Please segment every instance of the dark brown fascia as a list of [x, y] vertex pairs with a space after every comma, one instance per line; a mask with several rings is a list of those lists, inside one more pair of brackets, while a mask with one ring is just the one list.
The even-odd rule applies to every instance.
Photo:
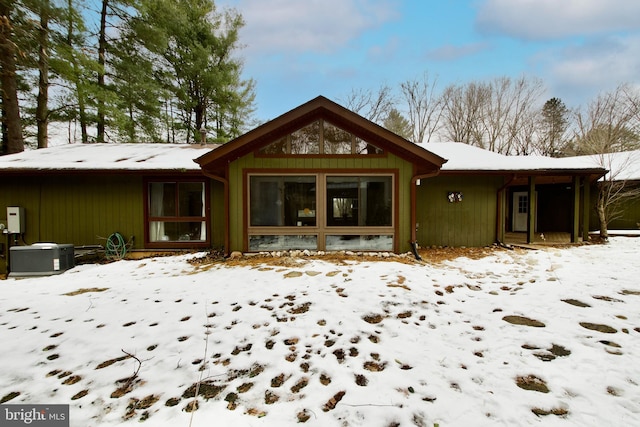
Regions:
[[228, 163], [258, 149], [267, 144], [274, 141], [319, 119], [324, 119], [333, 124], [352, 133], [384, 150], [395, 154], [416, 164], [426, 162], [432, 164], [424, 169], [440, 168], [447, 160], [406, 140], [392, 132], [374, 123], [322, 96], [320, 96], [256, 128], [194, 160], [204, 169], [212, 173], [221, 174]]

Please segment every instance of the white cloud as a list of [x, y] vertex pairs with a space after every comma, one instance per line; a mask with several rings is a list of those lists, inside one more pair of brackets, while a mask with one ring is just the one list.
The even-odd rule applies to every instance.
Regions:
[[634, 0], [485, 0], [479, 5], [476, 25], [480, 31], [488, 33], [496, 33], [529, 40], [550, 39], [579, 35], [597, 34], [611, 32], [635, 30], [640, 30], [640, 1]]
[[577, 46], [566, 47], [551, 54], [544, 60], [548, 75], [548, 79], [557, 90], [568, 94], [580, 102], [586, 102], [599, 92], [612, 89], [620, 83], [628, 83], [632, 84], [637, 81], [640, 74], [640, 36], [629, 37], [625, 38], [614, 36]]
[[243, 16], [246, 24], [241, 33], [241, 42], [246, 45], [246, 50], [250, 53], [266, 54], [275, 52], [286, 53], [315, 52], [334, 52], [356, 38], [363, 32], [376, 27], [399, 16], [393, 7], [394, 0], [307, 0], [303, 2], [296, 0], [239, 0], [232, 3]]

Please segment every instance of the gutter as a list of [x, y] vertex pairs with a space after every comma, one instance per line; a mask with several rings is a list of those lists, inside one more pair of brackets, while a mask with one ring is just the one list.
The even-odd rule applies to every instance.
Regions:
[[417, 212], [416, 214], [417, 206], [417, 180], [426, 179], [440, 175], [440, 170], [439, 168], [434, 171], [426, 174], [414, 175], [411, 180], [410, 201], [411, 202], [410, 213], [411, 236], [410, 243], [411, 248], [414, 255], [417, 260], [422, 260], [418, 253], [417, 246]]

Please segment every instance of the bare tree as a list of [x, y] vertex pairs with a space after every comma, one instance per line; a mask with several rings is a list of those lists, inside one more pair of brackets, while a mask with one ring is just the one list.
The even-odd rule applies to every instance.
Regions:
[[481, 115], [489, 93], [487, 85], [476, 82], [471, 82], [464, 86], [454, 85], [450, 85], [443, 91], [442, 98], [442, 127], [443, 137], [451, 141], [460, 142], [484, 147], [479, 126]]
[[595, 156], [599, 165], [609, 171], [599, 183], [599, 189], [596, 207], [599, 223], [599, 229], [600, 237], [607, 241], [609, 236], [608, 229], [608, 225], [616, 219], [620, 218], [623, 213], [623, 204], [634, 199], [640, 198], [640, 188], [636, 185], [629, 185], [628, 179], [625, 179], [625, 172], [630, 168], [635, 167], [640, 160], [640, 155], [636, 152], [607, 153], [602, 153]]
[[347, 108], [371, 121], [382, 124], [388, 116], [390, 111], [394, 108], [395, 101], [389, 86], [385, 85], [381, 85], [376, 91], [370, 89], [366, 90], [360, 89], [353, 89], [342, 102]]
[[438, 128], [443, 111], [442, 106], [442, 97], [436, 93], [437, 82], [437, 78], [431, 80], [429, 74], [425, 72], [421, 79], [407, 80], [401, 84], [401, 91], [408, 110], [408, 119], [413, 130], [413, 141], [417, 143], [424, 142], [429, 142]]
[[628, 186], [626, 180], [619, 178], [631, 164], [631, 157], [625, 158], [623, 152], [630, 150], [636, 150], [640, 145], [640, 129], [639, 92], [627, 85], [621, 85], [611, 92], [601, 94], [588, 105], [586, 112], [576, 112], [577, 127], [574, 151], [580, 154], [594, 155], [600, 165], [610, 171], [601, 182], [596, 207], [599, 221], [601, 238], [608, 239], [608, 223], [616, 217], [621, 202], [638, 196], [640, 191], [636, 188]]
[[576, 111], [576, 122], [577, 126], [574, 151], [579, 154], [595, 154], [617, 152], [635, 149], [640, 145], [640, 129], [638, 93], [627, 85], [620, 85], [615, 90], [600, 95], [588, 104], [586, 112]]
[[529, 79], [523, 76], [516, 80], [506, 77], [497, 78], [488, 84], [489, 95], [484, 106], [483, 112], [480, 117], [483, 130], [483, 136], [489, 150], [505, 154], [525, 154], [530, 153], [533, 127], [532, 123], [536, 113], [534, 107], [543, 90], [542, 82], [537, 79]]

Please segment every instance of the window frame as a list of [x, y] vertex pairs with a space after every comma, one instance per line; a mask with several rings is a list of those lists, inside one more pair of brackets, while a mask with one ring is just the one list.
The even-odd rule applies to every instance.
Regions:
[[[318, 119], [299, 128], [292, 131], [254, 151], [254, 156], [258, 158], [276, 158], [299, 157], [308, 157], [313, 158], [324, 157], [335, 158], [364, 157], [368, 158], [383, 157], [387, 156], [386, 150], [373, 143], [362, 138], [328, 120], [322, 119]], [[319, 123], [318, 145], [316, 153], [298, 153], [292, 152], [292, 136], [306, 128], [314, 125], [315, 123]], [[342, 153], [336, 154], [329, 152], [325, 149], [325, 124], [347, 133], [351, 135], [351, 153]], [[359, 144], [375, 148], [376, 152], [372, 153], [362, 153], [358, 151]], [[267, 152], [264, 150], [279, 142], [282, 150], [275, 152]]]
[[[398, 199], [399, 195], [398, 180], [399, 171], [395, 169], [363, 170], [330, 170], [306, 171], [250, 169], [244, 169], [244, 228], [243, 239], [244, 250], [250, 252], [261, 251], [261, 249], [251, 249], [250, 242], [252, 236], [297, 236], [312, 235], [317, 237], [317, 250], [326, 250], [326, 236], [342, 235], [347, 236], [391, 236], [393, 248], [388, 250], [397, 251], [398, 243], [397, 239], [398, 231]], [[251, 176], [314, 176], [316, 181], [316, 223], [312, 226], [251, 226]], [[358, 177], [390, 177], [391, 203], [391, 224], [387, 226], [362, 226], [328, 225], [327, 210], [327, 177]], [[378, 251], [372, 248], [362, 251]]]
[[[155, 176], [153, 177], [146, 177], [143, 181], [144, 205], [144, 233], [145, 247], [154, 249], [158, 248], [167, 249], [187, 249], [206, 248], [211, 246], [210, 193], [210, 180], [201, 177]], [[152, 241], [150, 234], [150, 226], [152, 222], [175, 222], [179, 223], [198, 222], [202, 222], [205, 227], [206, 238], [203, 240], [184, 240]], [[150, 210], [150, 196], [151, 198], [150, 186], [155, 183], [176, 183], [176, 189], [175, 197], [176, 201], [176, 216], [152, 216]], [[198, 183], [203, 184], [204, 198], [204, 216], [180, 216], [179, 213], [180, 185], [185, 183]]]

